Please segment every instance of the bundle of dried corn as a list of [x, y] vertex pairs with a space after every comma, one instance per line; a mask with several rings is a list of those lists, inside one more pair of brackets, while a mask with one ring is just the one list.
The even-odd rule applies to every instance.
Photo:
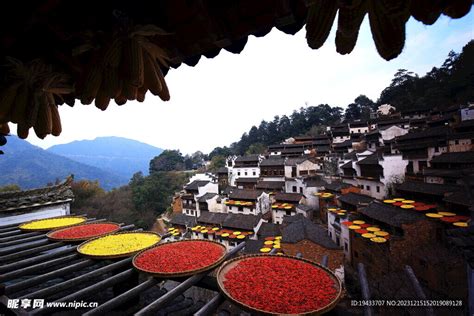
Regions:
[[129, 30], [117, 32], [106, 38], [107, 43], [96, 50], [95, 55], [84, 78], [78, 89], [78, 96], [83, 104], [90, 104], [95, 98], [95, 106], [104, 111], [108, 107], [110, 100], [114, 99], [118, 105], [122, 105], [128, 100], [136, 100], [143, 102], [147, 91], [159, 96], [162, 100], [166, 101], [170, 98], [168, 89], [160, 66], [167, 67], [168, 55], [165, 51], [151, 41], [151, 37], [164, 35], [168, 34], [161, 29], [153, 25], [137, 25]]
[[342, 54], [349, 54], [353, 49], [356, 43], [360, 27], [366, 13], [368, 13], [373, 38], [378, 52], [384, 59], [389, 60], [398, 56], [402, 51], [405, 41], [405, 25], [411, 15], [426, 24], [433, 24], [442, 13], [453, 18], [459, 18], [468, 13], [472, 4], [472, 0], [458, 0], [452, 1], [428, 0], [307, 0], [309, 6], [306, 25], [308, 45], [314, 49], [320, 48], [327, 39], [338, 11], [338, 24], [336, 36], [336, 50]]
[[0, 99], [0, 123], [5, 131], [9, 131], [7, 123], [12, 122], [18, 124], [17, 131], [18, 136], [23, 139], [27, 137], [32, 126], [37, 136], [42, 139], [50, 133], [57, 137], [61, 132], [61, 122], [55, 97], [61, 98], [61, 95], [72, 93], [73, 89], [67, 85], [67, 77], [62, 74], [53, 72], [52, 67], [37, 59], [25, 64], [18, 60], [13, 58], [8, 58], [7, 71], [9, 80], [9, 84], [2, 92]]

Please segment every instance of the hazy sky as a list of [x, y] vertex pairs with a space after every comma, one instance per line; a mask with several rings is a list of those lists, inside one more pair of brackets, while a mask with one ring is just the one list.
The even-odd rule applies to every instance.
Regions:
[[250, 37], [242, 53], [237, 55], [223, 50], [217, 57], [210, 59], [203, 57], [194, 68], [183, 64], [177, 69], [171, 69], [166, 77], [172, 100], [167, 103], [148, 93], [144, 103], [129, 102], [119, 107], [113, 102], [104, 113], [92, 105], [84, 106], [78, 100], [73, 108], [63, 105], [60, 110], [64, 130], [60, 137], [48, 136], [43, 140], [37, 139], [32, 129], [27, 141], [44, 148], [74, 140], [91, 139], [100, 136], [119, 136], [137, 140], [165, 149], [180, 149], [184, 154], [200, 150], [207, 153], [215, 147], [227, 145], [236, 140], [253, 125], [258, 125], [262, 119], [270, 120], [276, 115], [291, 114], [293, 110], [309, 105], [327, 104], [344, 107], [362, 93], [376, 101], [382, 89], [388, 85], [397, 69], [404, 68], [423, 75], [433, 67], [441, 65], [450, 50], [459, 51], [469, 40], [474, 38], [474, 12], [456, 21], [443, 16], [431, 27], [411, 19], [407, 25], [407, 39], [403, 53], [394, 60], [387, 62], [378, 55], [372, 40], [367, 16], [363, 24], [356, 47], [350, 55], [339, 55], [336, 51], [334, 42], [335, 32], [334, 26], [330, 37], [320, 50], [312, 50], [307, 46], [304, 28], [294, 36], [287, 35], [275, 29], [262, 38]]

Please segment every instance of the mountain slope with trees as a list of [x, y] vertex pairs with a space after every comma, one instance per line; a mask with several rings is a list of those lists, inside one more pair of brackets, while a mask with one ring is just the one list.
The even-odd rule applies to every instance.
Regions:
[[444, 63], [439, 67], [435, 67], [422, 77], [405, 69], [399, 69], [394, 75], [391, 84], [382, 91], [378, 100], [374, 101], [364, 95], [360, 95], [344, 109], [326, 104], [301, 108], [290, 115], [277, 116], [271, 121], [262, 121], [259, 126], [252, 126], [250, 130], [242, 135], [239, 141], [233, 143], [228, 147], [216, 147], [209, 154], [210, 160], [218, 156], [225, 157], [232, 154], [240, 155], [255, 153], [263, 153], [268, 145], [278, 143], [291, 136], [301, 135], [312, 136], [321, 134], [327, 126], [341, 122], [362, 119], [369, 119], [371, 111], [376, 110], [379, 105], [390, 104], [400, 111], [416, 109], [435, 108], [441, 109], [469, 102], [474, 102], [474, 41], [470, 41], [464, 47], [461, 53], [450, 52]]
[[134, 173], [141, 171], [145, 174], [148, 174], [148, 167], [150, 159], [159, 155], [164, 150], [138, 141], [120, 137], [99, 137], [92, 140], [88, 140], [74, 141], [66, 144], [56, 145], [49, 148], [48, 151], [68, 158], [79, 162], [103, 169], [130, 179]]
[[128, 178], [105, 171], [98, 168], [83, 164], [53, 153], [44, 150], [14, 136], [10, 136], [5, 147], [5, 154], [0, 157], [0, 185], [15, 184], [19, 185], [23, 189], [41, 187], [58, 180], [61, 181], [69, 175], [73, 173], [76, 180], [84, 179], [97, 180], [104, 189], [109, 190], [127, 183]]

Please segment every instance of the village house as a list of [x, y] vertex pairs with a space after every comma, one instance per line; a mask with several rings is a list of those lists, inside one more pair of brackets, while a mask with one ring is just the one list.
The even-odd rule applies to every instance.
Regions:
[[267, 213], [270, 209], [270, 195], [264, 191], [250, 190], [237, 189], [233, 189], [229, 194], [228, 199], [224, 201], [224, 202], [227, 207], [227, 213], [242, 214], [248, 215], [249, 214], [255, 215]]
[[343, 142], [350, 139], [350, 132], [349, 127], [347, 123], [343, 123], [343, 124], [336, 125], [329, 127], [328, 128], [331, 134], [332, 138], [332, 143], [334, 144]]
[[377, 108], [376, 113], [375, 111], [377, 117], [386, 116], [393, 114], [396, 110], [397, 109], [393, 106], [389, 104], [382, 104]]
[[259, 178], [260, 174], [260, 170], [259, 166], [264, 157], [260, 155], [249, 155], [245, 156], [240, 156], [232, 160], [232, 166], [230, 169], [230, 180], [229, 182], [231, 186], [236, 186], [236, 180], [241, 177], [252, 178]]
[[430, 128], [420, 131], [411, 132], [396, 138], [394, 146], [402, 153], [404, 160], [408, 161], [406, 172], [407, 179], [419, 180], [424, 168], [428, 167], [428, 162], [435, 156], [448, 151], [447, 142], [447, 136], [450, 132], [450, 128], [445, 126], [442, 127]]
[[49, 217], [61, 216], [70, 214], [70, 205], [74, 199], [74, 195], [71, 189], [72, 177], [68, 177], [65, 181], [57, 185], [34, 189], [21, 191], [12, 191], [0, 193], [0, 224], [1, 226], [19, 223], [31, 220]]
[[400, 112], [401, 116], [401, 118], [406, 119], [424, 119], [428, 117], [429, 117], [431, 109], [429, 108], [424, 108], [426, 109], [421, 109], [405, 110]]
[[278, 181], [280, 182], [285, 180], [285, 159], [280, 157], [271, 157], [264, 160], [260, 163], [260, 176], [263, 181]]
[[277, 192], [283, 192], [285, 189], [285, 181], [269, 181], [259, 180], [256, 185], [256, 190], [264, 191], [268, 193]]
[[472, 103], [467, 106], [462, 108], [460, 111], [461, 121], [463, 121], [474, 120], [474, 103], [473, 105]]
[[178, 229], [176, 237], [175, 235], [168, 236], [165, 240], [174, 241], [179, 240], [183, 237], [189, 237], [189, 228], [190, 228], [196, 225], [196, 217], [180, 213], [173, 213], [170, 218], [169, 223], [172, 227]]
[[369, 132], [365, 135], [365, 139], [367, 144], [367, 149], [374, 151], [379, 148], [385, 146], [388, 142], [388, 141], [392, 140], [396, 137], [404, 135], [408, 133], [408, 130], [394, 125], [393, 126], [389, 126], [373, 130]]
[[377, 153], [375, 153], [353, 164], [356, 174], [357, 183], [362, 193], [378, 199], [382, 199], [391, 193], [392, 185], [402, 181], [408, 161], [402, 159], [402, 155], [384, 155]]
[[218, 184], [218, 190], [219, 194], [221, 194], [229, 184], [229, 169], [226, 167], [220, 167], [216, 172]]
[[240, 177], [235, 180], [235, 184], [237, 188], [242, 189], [246, 189], [251, 190], [255, 189], [259, 178], [249, 177]]
[[408, 119], [404, 119], [391, 117], [385, 118], [386, 117], [375, 120], [373, 123], [376, 123], [372, 125], [374, 127], [371, 129], [377, 129], [381, 130], [389, 128], [393, 126], [396, 126], [403, 129], [409, 130], [410, 128], [410, 120]]
[[317, 262], [321, 262], [323, 256], [328, 255], [328, 267], [333, 271], [341, 267], [343, 263], [343, 253], [340, 247], [333, 242], [323, 227], [300, 215], [289, 217], [285, 216], [280, 229], [282, 237], [281, 242], [281, 246], [285, 254], [292, 255], [294, 256], [299, 253], [305, 258]]
[[263, 240], [267, 237], [272, 237], [281, 236], [281, 232], [280, 227], [282, 226], [277, 224], [261, 221], [263, 222], [259, 225], [258, 230], [256, 235], [258, 240]]
[[296, 158], [289, 158], [285, 160], [284, 167], [284, 176], [286, 179], [290, 179], [299, 177], [303, 177], [314, 176], [319, 167], [310, 157], [300, 157]]
[[208, 180], [195, 180], [184, 186], [185, 193], [181, 194], [182, 205], [182, 209], [184, 214], [194, 216], [199, 216], [199, 210], [198, 206], [197, 199], [207, 193], [218, 193], [218, 184], [212, 182]]
[[416, 211], [406, 210], [378, 202], [372, 202], [367, 207], [359, 209], [360, 219], [371, 225], [377, 225], [382, 230], [390, 234], [387, 242], [379, 244], [372, 241], [351, 230], [350, 231], [350, 246], [351, 252], [349, 261], [353, 271], [357, 269], [358, 262], [364, 264], [369, 282], [374, 290], [373, 297], [394, 297], [394, 287], [386, 286], [400, 275], [406, 265], [411, 266], [423, 287], [429, 291], [428, 297], [441, 299], [467, 297], [467, 291], [465, 262], [460, 256], [445, 245], [445, 225], [442, 221], [429, 219]]
[[349, 122], [349, 130], [351, 135], [354, 134], [364, 134], [368, 132], [369, 130], [369, 126], [367, 121], [363, 121], [359, 120], [357, 121], [353, 121]]
[[275, 224], [282, 224], [284, 216], [293, 216], [297, 214], [296, 208], [298, 204], [305, 204], [305, 198], [302, 194], [294, 193], [281, 193], [279, 192], [272, 196], [273, 201], [271, 206], [272, 212], [272, 222]]
[[353, 211], [357, 211], [360, 208], [358, 207], [362, 207], [366, 206], [374, 200], [375, 199], [371, 197], [366, 195], [353, 192], [347, 192], [349, 193], [339, 195], [338, 197], [339, 207], [342, 209], [346, 210], [349, 212]]
[[406, 181], [396, 186], [396, 190], [399, 195], [405, 198], [443, 206], [449, 211], [457, 212], [455, 214], [469, 216], [468, 209], [470, 205], [465, 204], [469, 204], [468, 193], [463, 185], [462, 185], [427, 183], [416, 181]]

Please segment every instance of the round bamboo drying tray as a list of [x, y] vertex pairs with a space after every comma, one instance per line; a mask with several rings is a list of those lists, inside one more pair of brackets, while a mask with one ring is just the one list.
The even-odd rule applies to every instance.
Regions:
[[[173, 278], [190, 276], [196, 274], [207, 271], [211, 270], [216, 267], [220, 265], [224, 260], [227, 252], [225, 246], [221, 243], [204, 239], [185, 239], [187, 240], [174, 241], [156, 245], [141, 251], [134, 256], [133, 261], [133, 266], [138, 270], [160, 278]], [[137, 258], [142, 254], [147, 251], [152, 250], [156, 248], [171, 244], [187, 242], [193, 242], [195, 241], [206, 242], [211, 243], [220, 247], [223, 251], [222, 256], [212, 264], [201, 268], [179, 272], [168, 273], [166, 272], [159, 272], [147, 270], [138, 266], [136, 263]]]
[[[79, 242], [86, 241], [92, 238], [100, 237], [118, 232], [120, 230], [120, 226], [118, 223], [112, 222], [90, 222], [84, 224], [84, 223], [71, 226], [63, 228], [56, 229], [46, 234], [46, 237], [50, 240], [54, 241], [73, 242]], [[112, 224], [118, 226], [112, 231], [111, 231], [92, 236], [87, 237], [71, 238], [62, 238], [54, 237], [53, 235], [58, 232], [70, 229], [76, 226], [87, 226], [92, 225], [94, 224]]]
[[[32, 220], [21, 224], [17, 227], [21, 230], [25, 232], [44, 231], [48, 231], [65, 228], [83, 224], [88, 219], [84, 216], [73, 216], [67, 215], [69, 216], [60, 216], [48, 218]], [[38, 222], [48, 220], [60, 219], [63, 218], [78, 218], [83, 219], [83, 221], [78, 223], [67, 225], [57, 227], [41, 228], [22, 228], [23, 225], [29, 224], [34, 222]]]
[[297, 314], [300, 315], [319, 315], [327, 312], [333, 309], [342, 297], [342, 285], [338, 277], [329, 269], [315, 262], [302, 258], [287, 255], [259, 254], [247, 255], [235, 258], [225, 262], [221, 265], [217, 273], [217, 280], [219, 288], [226, 298], [237, 305], [250, 312], [260, 315], [281, 315], [281, 314], [258, 309], [250, 306], [233, 298], [227, 291], [224, 286], [225, 274], [237, 265], [242, 261], [251, 258], [260, 257], [288, 258], [305, 262], [310, 264], [323, 270], [331, 277], [338, 288], [338, 292], [334, 300], [329, 304], [317, 310], [313, 310]]
[[[143, 250], [150, 248], [154, 246], [162, 240], [162, 236], [157, 233], [149, 231], [125, 231], [121, 232], [111, 233], [90, 239], [82, 243], [77, 246], [77, 250], [80, 254], [89, 258], [96, 259], [113, 259], [127, 257], [131, 256]], [[131, 233], [151, 234], [158, 236], [158, 241], [153, 244], [142, 249], [114, 255], [94, 255], [81, 252], [81, 250], [85, 245], [94, 241], [98, 239], [113, 235], [125, 234], [129, 234]]]

